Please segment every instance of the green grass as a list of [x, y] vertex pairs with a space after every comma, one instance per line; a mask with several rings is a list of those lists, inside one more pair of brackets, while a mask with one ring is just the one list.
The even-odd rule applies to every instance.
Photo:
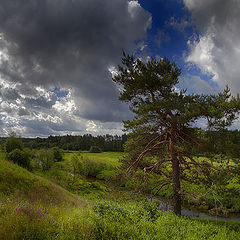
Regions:
[[[208, 187], [203, 181], [192, 178], [194, 174], [192, 170], [187, 171], [185, 177], [191, 181], [182, 180], [182, 189], [187, 191], [183, 198], [183, 205], [187, 208], [193, 208], [214, 215], [218, 214], [222, 216], [235, 215], [240, 215], [240, 182], [239, 177], [229, 174], [225, 172], [213, 171], [209, 179], [213, 179], [214, 186], [210, 181]], [[108, 180], [115, 182], [117, 182], [117, 173], [120, 165], [119, 158], [123, 157], [125, 153], [107, 152], [100, 153], [78, 152], [68, 152], [64, 154], [65, 161], [59, 164], [64, 167], [62, 168], [69, 169], [71, 156], [74, 154], [80, 154], [86, 161], [85, 168], [90, 170], [84, 175], [99, 179]], [[154, 183], [166, 177], [154, 174], [153, 173], [143, 187], [140, 183], [143, 176], [143, 171], [135, 173], [135, 175], [128, 179], [128, 181], [122, 184], [129, 189], [140, 189], [145, 193], [151, 193]], [[157, 194], [160, 198], [168, 199], [172, 197], [172, 187], [169, 185], [161, 189]], [[226, 167], [227, 159], [222, 159], [216, 155], [215, 157], [214, 166], [219, 167]], [[210, 160], [205, 157], [196, 157], [195, 161], [205, 161], [210, 162]], [[171, 168], [170, 164], [165, 166], [170, 172]], [[203, 175], [199, 175], [203, 180], [206, 179]], [[230, 165], [234, 165], [234, 161], [230, 161]], [[157, 191], [157, 187], [153, 192], [154, 193]]]
[[0, 150], [0, 159], [5, 159], [6, 157], [6, 153]]
[[98, 200], [92, 200], [88, 199], [80, 201], [81, 197], [77, 197], [61, 187], [18, 166], [4, 160], [0, 160], [0, 239], [27, 239], [41, 240], [60, 239], [129, 239], [185, 239], [216, 239], [221, 240], [240, 239], [240, 225], [237, 223], [230, 223], [180, 218], [171, 213], [162, 212], [157, 209], [156, 206], [148, 202], [140, 201], [109, 201]]
[[84, 157], [86, 157], [97, 162], [106, 163], [104, 164], [110, 165], [114, 167], [118, 167], [121, 165], [119, 161], [119, 159], [123, 157], [124, 155], [124, 153], [120, 152], [109, 152], [95, 153], [91, 153], [84, 151], [78, 151], [80, 152], [74, 151], [70, 151], [72, 152], [65, 152], [63, 158], [66, 160], [70, 160], [72, 155], [75, 154], [80, 154]]
[[25, 169], [5, 160], [0, 160], [0, 191], [1, 195], [6, 196], [13, 196], [28, 199], [32, 201], [39, 201], [49, 203], [49, 201], [54, 204], [59, 202], [61, 203], [70, 202], [74, 202], [76, 197], [59, 186], [45, 179], [30, 172]]
[[88, 240], [93, 239], [103, 239], [107, 240], [112, 239], [126, 239], [159, 240], [163, 239], [167, 240], [176, 239], [188, 240], [206, 239], [227, 240], [240, 239], [239, 229], [239, 225], [229, 225], [225, 223], [220, 224], [209, 221], [201, 221], [177, 217], [173, 214], [159, 211], [153, 206], [147, 203], [142, 202], [136, 203], [96, 202], [93, 206], [89, 205], [83, 208], [57, 205], [48, 207], [40, 204], [33, 204], [25, 201], [17, 202], [7, 199], [0, 207], [1, 214], [0, 217], [0, 239], [32, 239], [36, 240], [65, 239], [84, 239]]

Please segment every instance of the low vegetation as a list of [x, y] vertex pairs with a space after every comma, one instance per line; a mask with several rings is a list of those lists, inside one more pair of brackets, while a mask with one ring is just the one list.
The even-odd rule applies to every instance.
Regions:
[[60, 202], [63, 203], [74, 203], [77, 197], [70, 193], [61, 187], [51, 182], [40, 176], [38, 176], [19, 166], [8, 161], [0, 159], [0, 166], [1, 164], [0, 173], [0, 192], [3, 197], [6, 196], [13, 198], [20, 198], [25, 199], [31, 201], [39, 201], [43, 203], [49, 204], [50, 201], [53, 204]]
[[[154, 182], [162, 180], [163, 176], [155, 174], [146, 175], [141, 171], [137, 171], [131, 178], [125, 178], [122, 172], [124, 153], [110, 152], [93, 153], [85, 151], [63, 151], [57, 148], [33, 150], [28, 149], [24, 148], [15, 148], [10, 152], [0, 152], [0, 239], [177, 239], [234, 239], [240, 239], [240, 224], [236, 222], [226, 222], [184, 218], [180, 218], [170, 212], [165, 212], [158, 209], [157, 203], [150, 203], [145, 196], [154, 193], [159, 197], [171, 200], [172, 189], [167, 186], [159, 191], [150, 187]], [[185, 206], [193, 206], [216, 215], [215, 208], [219, 214], [232, 213], [239, 213], [240, 192], [239, 179], [231, 174], [227, 177], [222, 173], [212, 177], [221, 184], [214, 186], [207, 186], [193, 178], [191, 184], [189, 181], [183, 182], [191, 193], [202, 197], [185, 196], [183, 200]], [[25, 161], [20, 157], [13, 158], [10, 156], [20, 152], [28, 153], [28, 166], [21, 163]], [[215, 203], [216, 198], [222, 202], [225, 208], [216, 208]], [[145, 183], [142, 182], [142, 176], [147, 177]], [[141, 190], [144, 195], [132, 191]], [[195, 175], [189, 172], [187, 177], [192, 177]], [[231, 159], [230, 164], [235, 164]]]
[[1, 239], [90, 239], [176, 239], [176, 235], [180, 239], [240, 239], [239, 231], [240, 229], [239, 225], [234, 223], [222, 223], [207, 221], [202, 221], [184, 218], [178, 218], [174, 214], [165, 212], [159, 211], [155, 204], [150, 203], [147, 201], [131, 202], [99, 200], [80, 200], [77, 196], [72, 194], [58, 186], [41, 177], [37, 176], [18, 166], [4, 160], [0, 160], [0, 182], [1, 194], [0, 217], [0, 233]]
[[92, 153], [101, 153], [102, 151], [102, 149], [100, 147], [96, 146], [91, 146], [89, 152]]

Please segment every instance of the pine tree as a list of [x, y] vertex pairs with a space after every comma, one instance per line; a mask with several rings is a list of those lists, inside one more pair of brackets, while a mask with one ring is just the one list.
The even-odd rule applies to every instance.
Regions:
[[[144, 171], [155, 171], [157, 169], [166, 175], [167, 180], [161, 183], [160, 188], [167, 184], [171, 184], [173, 188], [173, 203], [174, 211], [177, 215], [181, 215], [181, 178], [185, 169], [188, 169], [193, 166], [205, 168], [212, 168], [216, 170], [222, 170], [207, 161], [203, 162], [195, 161], [189, 150], [191, 144], [199, 144], [193, 136], [193, 129], [192, 124], [201, 119], [206, 119], [209, 129], [213, 129], [217, 130], [231, 125], [233, 121], [237, 118], [237, 114], [240, 110], [240, 105], [239, 96], [235, 97], [232, 96], [228, 87], [222, 92], [215, 95], [193, 94], [187, 94], [185, 90], [180, 90], [175, 87], [179, 82], [179, 78], [181, 71], [175, 64], [170, 62], [166, 57], [158, 61], [152, 58], [146, 63], [127, 54], [123, 53], [122, 64], [118, 66], [118, 73], [113, 77], [113, 81], [120, 85], [121, 92], [119, 99], [130, 104], [130, 109], [134, 114], [134, 120], [124, 121], [124, 126], [131, 134], [125, 149], [128, 151], [128, 164], [127, 173], [132, 169], [136, 169], [141, 166]], [[164, 164], [170, 164], [171, 168], [171, 174], [167, 173], [164, 169]], [[147, 162], [144, 156], [153, 156], [158, 160]]]

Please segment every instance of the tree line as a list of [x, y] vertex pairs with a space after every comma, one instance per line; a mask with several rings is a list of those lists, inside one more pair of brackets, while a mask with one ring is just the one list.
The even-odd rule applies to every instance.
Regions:
[[[50, 136], [47, 138], [22, 138], [22, 142], [23, 142], [25, 147], [32, 149], [51, 148], [58, 147], [64, 150], [78, 151], [82, 150], [83, 151], [88, 151], [93, 146], [97, 146], [103, 151], [123, 152], [123, 146], [127, 139], [127, 134], [123, 134], [122, 136], [115, 135], [111, 135], [107, 134], [102, 136], [93, 136], [90, 134], [84, 134], [86, 135], [78, 136], [67, 135], [65, 136]], [[3, 145], [7, 138], [1, 138], [1, 145]]]
[[[87, 134], [82, 136], [74, 136], [70, 135], [62, 136], [50, 136], [47, 138], [21, 138], [23, 143], [26, 148], [35, 149], [49, 148], [58, 147], [64, 150], [78, 151], [82, 150], [85, 151], [89, 151], [92, 146], [97, 146], [103, 151], [111, 151], [120, 152], [124, 151], [124, 147], [129, 136], [130, 135], [124, 134], [121, 136], [116, 135], [114, 136], [109, 134], [101, 136], [92, 136], [91, 134]], [[234, 130], [222, 129], [218, 131], [212, 131], [201, 129], [196, 127], [196, 128], [191, 129], [201, 142], [202, 147], [200, 148], [196, 145], [192, 145], [189, 149], [192, 155], [204, 155], [211, 148], [212, 153], [214, 148], [214, 154], [222, 154], [231, 156], [233, 158], [239, 158], [240, 154], [240, 130]], [[3, 147], [5, 142], [7, 138], [1, 136], [0, 143]]]

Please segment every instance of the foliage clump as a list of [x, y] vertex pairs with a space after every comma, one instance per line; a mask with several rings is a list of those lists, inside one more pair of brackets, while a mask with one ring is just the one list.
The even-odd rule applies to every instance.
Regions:
[[36, 159], [40, 166], [42, 167], [43, 171], [46, 171], [50, 169], [53, 165], [55, 161], [54, 160], [54, 154], [52, 150], [53, 149], [40, 149], [36, 154]]
[[102, 151], [102, 149], [100, 147], [96, 146], [91, 146], [89, 152], [92, 153], [101, 153]]
[[16, 149], [23, 150], [24, 146], [20, 138], [17, 138], [15, 134], [13, 132], [8, 139], [7, 137], [6, 143], [5, 141], [4, 148], [6, 153], [10, 153], [12, 151]]
[[35, 160], [36, 164], [42, 168], [44, 172], [45, 171], [48, 171], [56, 162], [60, 162], [63, 161], [62, 153], [60, 149], [57, 147], [53, 147], [55, 148], [42, 149], [38, 150], [35, 154]]
[[54, 157], [54, 161], [57, 162], [63, 161], [63, 155], [62, 150], [58, 147], [53, 147], [52, 149]]
[[26, 168], [30, 170], [31, 167], [30, 162], [30, 156], [29, 152], [21, 150], [17, 148], [15, 149], [9, 153], [7, 157], [9, 161], [13, 161], [12, 162], [17, 164], [22, 167]]
[[17, 138], [16, 134], [12, 132], [9, 138], [8, 137], [4, 145], [4, 147], [6, 155], [7, 160], [11, 161], [16, 164], [29, 170], [31, 170], [32, 166], [31, 165], [31, 151], [28, 149], [24, 148], [24, 145], [20, 138]]

